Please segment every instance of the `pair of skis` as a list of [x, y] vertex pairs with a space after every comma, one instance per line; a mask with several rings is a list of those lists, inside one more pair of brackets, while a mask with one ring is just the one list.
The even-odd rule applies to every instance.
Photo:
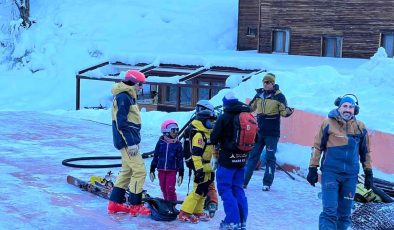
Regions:
[[104, 183], [104, 185], [96, 181], [92, 182], [88, 182], [69, 175], [67, 177], [67, 183], [68, 183], [77, 187], [84, 191], [86, 191], [103, 198], [108, 199], [110, 195], [112, 190], [113, 184], [109, 183], [106, 186]]

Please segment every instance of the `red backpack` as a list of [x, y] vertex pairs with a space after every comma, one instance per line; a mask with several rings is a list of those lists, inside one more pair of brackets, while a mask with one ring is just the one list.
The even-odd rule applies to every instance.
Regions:
[[242, 151], [248, 151], [252, 150], [255, 142], [255, 138], [258, 130], [258, 127], [256, 119], [250, 112], [241, 112], [239, 115], [235, 116], [234, 121], [234, 133], [233, 137], [234, 137], [233, 141], [238, 149]]

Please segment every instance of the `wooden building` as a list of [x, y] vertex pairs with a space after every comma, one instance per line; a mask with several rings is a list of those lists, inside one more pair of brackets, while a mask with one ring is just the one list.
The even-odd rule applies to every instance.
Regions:
[[262, 53], [282, 53], [286, 54], [320, 56], [354, 58], [369, 58], [376, 52], [379, 47], [384, 47], [389, 57], [393, 57], [394, 53], [394, 0], [378, 0], [372, 1], [362, 0], [264, 0], [239, 0], [238, 33], [237, 50], [256, 50]]
[[[147, 78], [146, 82], [138, 95], [138, 104], [148, 110], [169, 111], [186, 111], [193, 110], [197, 102], [202, 99], [210, 99], [218, 93], [222, 89], [226, 88], [225, 82], [229, 76], [237, 76], [244, 81], [254, 75], [266, 71], [259, 69], [241, 69], [229, 66], [228, 67], [218, 66], [206, 67], [199, 65], [159, 64], [146, 63], [128, 64], [117, 62], [105, 62], [80, 71], [76, 76], [76, 109], [79, 110], [81, 106], [81, 80], [90, 80], [101, 81], [118, 82], [122, 80], [119, 76], [120, 72], [132, 69], [138, 70], [144, 73]], [[178, 76], [180, 80], [176, 83], [170, 83], [164, 78]], [[97, 71], [101, 73], [107, 73], [102, 76], [91, 75]], [[103, 106], [90, 106], [83, 106], [86, 108], [104, 108]], [[157, 81], [150, 81], [151, 76], [161, 78]]]

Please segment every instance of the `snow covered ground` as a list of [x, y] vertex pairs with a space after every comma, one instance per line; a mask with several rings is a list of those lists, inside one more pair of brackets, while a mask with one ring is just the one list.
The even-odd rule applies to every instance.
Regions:
[[[117, 173], [120, 168], [106, 169], [80, 169], [61, 166], [62, 159], [85, 156], [117, 156], [118, 152], [114, 150], [111, 141], [111, 127], [93, 122], [36, 112], [0, 112], [0, 153], [0, 172], [2, 176], [2, 191], [0, 195], [0, 211], [8, 214], [0, 216], [0, 229], [154, 229], [217, 229], [220, 222], [224, 217], [222, 202], [214, 219], [207, 223], [201, 222], [197, 225], [175, 221], [167, 223], [154, 221], [146, 217], [138, 217], [134, 218], [126, 214], [114, 215], [108, 215], [106, 209], [107, 201], [66, 183], [66, 175], [72, 175], [87, 180], [92, 175], [104, 176], [109, 169]], [[284, 173], [278, 170], [272, 191], [268, 192], [261, 192], [263, 171], [257, 171], [252, 179], [246, 192], [249, 202], [250, 213], [248, 221], [249, 229], [316, 229], [322, 202], [317, 198], [318, 188], [311, 187], [304, 179], [295, 175], [297, 181], [293, 181]], [[143, 132], [144, 137], [141, 145], [144, 151], [151, 150], [158, 137]], [[161, 197], [158, 181], [151, 183], [147, 178], [145, 187], [150, 195]], [[177, 187], [178, 199], [183, 200], [187, 192], [187, 177], [181, 187]], [[120, 160], [111, 162], [78, 162], [81, 163], [120, 163]], [[151, 159], [146, 159], [145, 163], [148, 171]]]

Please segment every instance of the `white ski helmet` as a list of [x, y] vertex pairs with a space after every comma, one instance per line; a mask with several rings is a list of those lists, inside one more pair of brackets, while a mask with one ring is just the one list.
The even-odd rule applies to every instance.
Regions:
[[214, 106], [208, 101], [210, 100], [199, 100], [197, 103], [195, 108], [197, 113], [204, 110], [208, 110], [212, 112], [214, 112]]

